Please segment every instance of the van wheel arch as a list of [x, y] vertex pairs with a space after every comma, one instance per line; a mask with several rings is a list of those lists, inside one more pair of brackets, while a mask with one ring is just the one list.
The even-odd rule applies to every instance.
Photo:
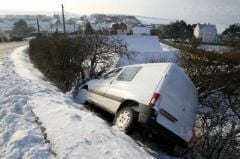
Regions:
[[135, 101], [131, 100], [125, 100], [125, 101], [121, 103], [116, 113], [122, 109], [122, 108], [127, 107], [132, 107], [130, 108], [137, 112], [139, 113], [139, 103]]
[[81, 89], [85, 89], [88, 90], [88, 85], [84, 85]]

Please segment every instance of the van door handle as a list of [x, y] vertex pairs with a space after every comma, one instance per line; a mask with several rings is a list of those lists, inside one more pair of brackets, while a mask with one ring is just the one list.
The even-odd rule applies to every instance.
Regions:
[[177, 119], [165, 110], [164, 109], [160, 109], [160, 111], [159, 112], [165, 117], [174, 123], [179, 120], [177, 120]]

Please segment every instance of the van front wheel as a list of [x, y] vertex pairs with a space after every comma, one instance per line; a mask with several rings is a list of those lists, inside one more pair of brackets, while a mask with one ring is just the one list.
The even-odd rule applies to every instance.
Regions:
[[121, 131], [126, 133], [133, 129], [137, 121], [138, 113], [132, 109], [130, 108], [132, 107], [125, 107], [123, 108], [119, 111], [118, 112], [115, 116], [113, 124], [116, 125], [117, 128]]
[[85, 88], [81, 88], [78, 92], [76, 96], [74, 97], [77, 99], [80, 104], [85, 104], [87, 102], [88, 90]]

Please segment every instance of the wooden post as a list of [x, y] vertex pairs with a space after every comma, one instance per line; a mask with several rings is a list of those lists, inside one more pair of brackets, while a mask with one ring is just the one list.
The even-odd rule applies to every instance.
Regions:
[[63, 3], [62, 5], [62, 13], [63, 23], [64, 35], [66, 33], [65, 22], [64, 9]]
[[40, 30], [39, 21], [37, 17], [37, 23], [38, 35], [40, 35]]

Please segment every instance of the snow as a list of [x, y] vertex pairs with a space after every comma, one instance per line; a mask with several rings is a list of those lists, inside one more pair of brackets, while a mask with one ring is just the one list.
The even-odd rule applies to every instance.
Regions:
[[120, 57], [118, 60], [118, 66], [124, 66], [132, 64], [152, 63], [161, 62], [175, 62], [178, 60], [179, 56], [179, 52], [177, 49], [159, 42], [158, 37], [154, 36], [119, 36], [122, 40], [126, 42], [128, 49], [128, 50], [133, 51], [133, 53], [130, 57], [130, 59], [126, 57]]
[[160, 47], [161, 46], [163, 51], [173, 51], [177, 52], [179, 50], [175, 48], [170, 46], [163, 43], [160, 43]]
[[133, 34], [134, 35], [150, 35], [150, 28], [146, 27], [134, 27], [132, 28]]
[[225, 53], [230, 51], [231, 49], [231, 47], [225, 46], [215, 45], [211, 45], [203, 44], [199, 46], [199, 48], [207, 51], [212, 51], [218, 53]]
[[136, 16], [137, 19], [143, 24], [170, 24], [168, 23], [172, 22], [177, 20], [169, 19], [160, 18], [148, 17]]
[[150, 36], [132, 35], [124, 35], [120, 36], [117, 36], [121, 39], [127, 44], [128, 50], [132, 50], [136, 52], [158, 52], [162, 51], [162, 49], [160, 45], [159, 46], [159, 41], [157, 36]]
[[[110, 127], [106, 122], [87, 110], [81, 105], [74, 102], [69, 94], [63, 94], [46, 79], [30, 62], [27, 54], [24, 53], [28, 46], [24, 46], [17, 49], [4, 61], [4, 65], [0, 74], [1, 83], [0, 84], [0, 141], [0, 158], [56, 158], [145, 158], [153, 158], [144, 149], [140, 147], [128, 136], [120, 132], [115, 127]], [[47, 139], [50, 143], [45, 142], [39, 123], [44, 127]], [[40, 119], [37, 124], [34, 114]], [[162, 155], [164, 157], [169, 157]]]
[[44, 143], [44, 139], [39, 128], [35, 123], [35, 119], [33, 115], [32, 110], [28, 103], [28, 94], [32, 93], [29, 91], [27, 83], [20, 79], [16, 79], [16, 74], [11, 63], [9, 61], [3, 66], [5, 67], [1, 70], [0, 77], [1, 82], [0, 85], [0, 146], [0, 158], [7, 158], [11, 159], [18, 158], [51, 158], [51, 154], [49, 150], [49, 145]]
[[123, 57], [119, 58], [118, 62], [118, 66], [123, 66], [135, 64], [152, 63], [170, 62], [176, 62], [178, 57], [177, 53], [176, 52], [162, 51], [158, 53], [157, 52], [149, 53], [135, 53], [132, 55], [131, 55], [130, 59], [126, 57]]

